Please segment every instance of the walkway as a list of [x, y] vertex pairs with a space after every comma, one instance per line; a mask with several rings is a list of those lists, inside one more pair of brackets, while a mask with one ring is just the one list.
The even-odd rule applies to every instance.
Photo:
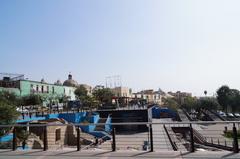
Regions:
[[181, 121], [185, 122], [189, 122], [189, 120], [185, 113], [184, 113], [182, 109], [178, 109], [177, 111], [181, 120]]
[[229, 152], [225, 151], [217, 152], [212, 152], [200, 151], [193, 153], [184, 152], [176, 151], [151, 152], [135, 151], [119, 151], [115, 152], [107, 151], [102, 151], [98, 150], [92, 151], [69, 151], [63, 150], [65, 151], [45, 151], [47, 152], [35, 150], [25, 151], [16, 151], [0, 150], [0, 159], [54, 159], [75, 159], [79, 158], [84, 159], [119, 159], [131, 159], [155, 158], [159, 158], [186, 159], [198, 159], [202, 158], [203, 159], [207, 158], [209, 159], [226, 158], [230, 159], [236, 158], [240, 158], [240, 154], [236, 154]]
[[[153, 146], [155, 151], [164, 151], [173, 150], [171, 144], [169, 140], [162, 124], [154, 124], [152, 125], [153, 133]], [[154, 123], [169, 122], [169, 119], [152, 119], [153, 124]]]

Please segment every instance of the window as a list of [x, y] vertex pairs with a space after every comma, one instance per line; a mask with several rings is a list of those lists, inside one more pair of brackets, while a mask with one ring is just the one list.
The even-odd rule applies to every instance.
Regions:
[[30, 85], [31, 89], [31, 93], [34, 93], [34, 89], [33, 84]]
[[65, 92], [65, 87], [64, 90], [64, 95], [66, 91]]
[[55, 93], [54, 86], [52, 88], [52, 93]]
[[39, 86], [37, 84], [36, 89], [37, 93], [39, 90]]
[[49, 86], [47, 86], [47, 93], [49, 93]]
[[55, 141], [57, 141], [61, 140], [61, 129], [59, 128], [60, 129], [56, 129], [55, 132]]
[[42, 94], [44, 91], [44, 86], [42, 84], [41, 89]]

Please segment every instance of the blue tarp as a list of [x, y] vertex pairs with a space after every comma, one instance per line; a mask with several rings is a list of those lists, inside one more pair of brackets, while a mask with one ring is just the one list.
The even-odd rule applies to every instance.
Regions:
[[152, 107], [152, 118], [174, 118], [176, 117], [176, 113], [172, 110], [168, 108], [162, 108], [157, 106], [153, 106], [155, 107]]
[[13, 138], [13, 134], [11, 133], [9, 134], [8, 134], [4, 136], [0, 137], [0, 142], [8, 142], [12, 140]]
[[47, 118], [45, 117], [38, 117], [32, 116], [34, 117], [29, 118], [31, 117], [26, 117], [23, 119], [15, 121], [18, 123], [23, 123], [32, 121], [36, 120], [34, 121], [39, 120], [44, 120]]

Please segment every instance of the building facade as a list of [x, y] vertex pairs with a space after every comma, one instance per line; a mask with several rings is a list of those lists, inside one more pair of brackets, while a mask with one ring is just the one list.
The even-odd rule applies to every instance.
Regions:
[[61, 85], [58, 83], [53, 84], [47, 83], [42, 79], [39, 83], [39, 81], [35, 81], [29, 80], [22, 78], [18, 79], [5, 76], [0, 81], [0, 91], [7, 91], [15, 94], [22, 97], [31, 95], [32, 94], [36, 94], [42, 96], [44, 99], [49, 100], [63, 97], [67, 97], [67, 99], [71, 100], [75, 100], [75, 96], [74, 92], [76, 88], [76, 87]]
[[116, 97], [130, 97], [128, 98], [132, 97], [132, 93], [131, 89], [130, 89], [127, 87], [116, 87], [111, 89], [113, 93]]
[[178, 91], [177, 92], [173, 93], [175, 92], [168, 92], [168, 94], [169, 94], [176, 98], [178, 102], [182, 104], [183, 103], [185, 98], [188, 97], [192, 97], [192, 93]]
[[143, 99], [145, 100], [149, 103], [153, 104], [157, 104], [162, 105], [162, 101], [163, 93], [162, 91], [155, 91], [152, 89], [147, 89], [149, 90], [145, 90], [135, 93], [133, 93], [133, 98], [139, 99]]

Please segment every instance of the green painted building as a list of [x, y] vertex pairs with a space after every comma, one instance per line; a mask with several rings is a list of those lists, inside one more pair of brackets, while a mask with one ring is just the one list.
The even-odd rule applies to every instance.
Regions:
[[0, 91], [6, 91], [11, 92], [21, 97], [26, 96], [33, 94], [36, 94], [42, 96], [46, 102], [51, 101], [49, 100], [53, 101], [62, 97], [67, 97], [68, 100], [75, 100], [75, 96], [74, 92], [77, 86], [77, 82], [73, 80], [72, 79], [72, 75], [69, 75], [68, 80], [66, 80], [62, 85], [60, 81], [58, 81], [54, 84], [46, 83], [43, 79], [39, 82], [40, 81], [35, 81], [24, 79], [24, 75], [13, 76], [13, 74], [0, 74], [2, 75], [2, 79], [0, 79]]

